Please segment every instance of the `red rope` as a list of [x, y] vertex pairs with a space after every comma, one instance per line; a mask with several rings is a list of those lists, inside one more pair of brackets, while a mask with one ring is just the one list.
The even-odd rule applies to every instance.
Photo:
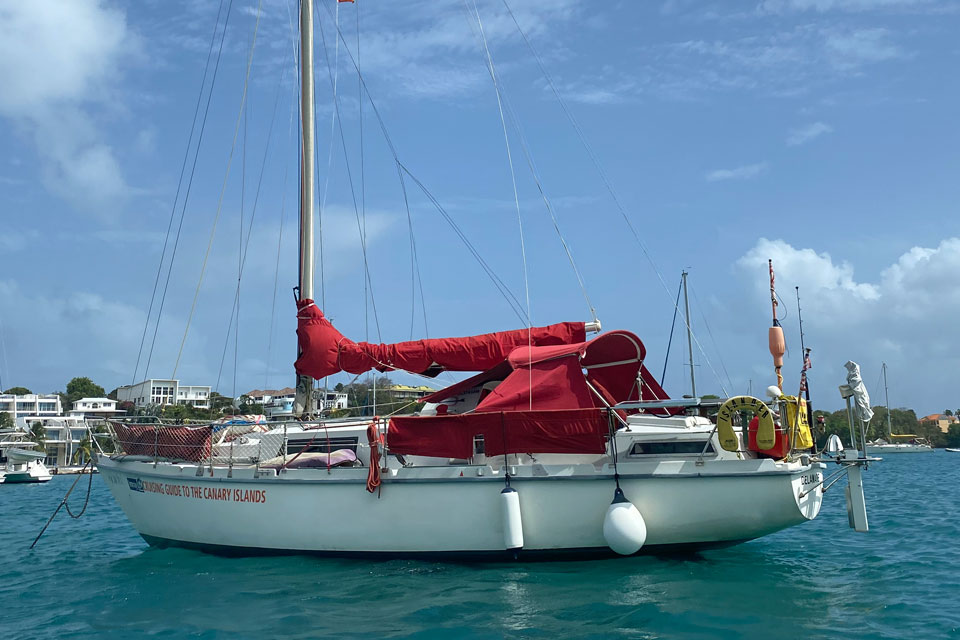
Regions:
[[370, 455], [368, 477], [366, 485], [367, 491], [371, 493], [375, 492], [381, 484], [380, 455], [380, 446], [384, 442], [377, 428], [378, 418], [375, 416], [373, 422], [367, 427], [367, 436], [370, 449]]

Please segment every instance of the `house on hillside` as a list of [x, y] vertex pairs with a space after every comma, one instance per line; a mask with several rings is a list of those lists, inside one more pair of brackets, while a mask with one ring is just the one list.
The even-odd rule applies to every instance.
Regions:
[[127, 401], [132, 402], [138, 407], [158, 406], [162, 407], [173, 404], [190, 405], [200, 409], [210, 409], [209, 399], [212, 387], [203, 385], [181, 385], [177, 379], [149, 379], [133, 385], [125, 385], [118, 388], [117, 397], [120, 402]]
[[22, 395], [0, 394], [0, 412], [7, 412], [15, 422], [22, 418], [35, 418], [62, 416], [62, 406], [60, 397], [56, 394], [28, 394]]
[[[292, 386], [277, 390], [262, 390], [256, 389], [244, 394], [254, 402], [260, 404], [264, 407], [264, 413], [268, 419], [279, 419], [292, 418], [294, 414], [293, 407], [296, 395], [296, 391]], [[315, 390], [315, 396], [318, 406], [322, 404], [321, 408], [326, 410], [347, 408], [348, 402], [347, 394], [328, 390], [324, 399], [324, 390]]]
[[922, 425], [930, 425], [937, 426], [942, 433], [947, 433], [950, 425], [957, 423], [960, 419], [956, 416], [943, 414], [932, 414], [919, 419], [919, 423]]
[[67, 415], [85, 419], [96, 418], [109, 419], [125, 412], [117, 407], [117, 401], [109, 398], [83, 398], [74, 402], [73, 406]]

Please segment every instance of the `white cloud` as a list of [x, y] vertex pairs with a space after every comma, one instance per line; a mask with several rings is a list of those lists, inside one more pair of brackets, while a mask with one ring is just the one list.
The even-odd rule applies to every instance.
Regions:
[[719, 169], [708, 172], [705, 176], [706, 181], [711, 182], [730, 180], [742, 180], [755, 178], [763, 173], [767, 170], [767, 163], [763, 162], [749, 165], [745, 165], [730, 169]]
[[797, 146], [805, 144], [822, 135], [833, 131], [832, 127], [822, 122], [815, 122], [790, 131], [787, 138], [787, 146]]
[[761, 238], [753, 248], [737, 261], [737, 267], [752, 273], [765, 273], [768, 259], [772, 259], [778, 278], [795, 286], [799, 285], [807, 297], [825, 299], [828, 306], [839, 307], [846, 303], [872, 301], [879, 299], [880, 291], [877, 285], [859, 283], [855, 280], [853, 266], [846, 262], [835, 263], [829, 254], [817, 252], [810, 248], [797, 249], [784, 241]]
[[760, 10], [772, 13], [800, 12], [807, 11], [826, 12], [833, 11], [862, 12], [887, 9], [910, 9], [929, 6], [937, 0], [765, 0], [760, 5]]
[[884, 28], [845, 28], [815, 24], [800, 24], [793, 28], [736, 38], [709, 40], [689, 40], [647, 47], [650, 54], [657, 62], [635, 72], [638, 84], [652, 92], [673, 99], [694, 99], [707, 92], [724, 91], [757, 91], [776, 96], [789, 96], [807, 93], [814, 87], [848, 80], [852, 76], [863, 74], [873, 65], [910, 56], [896, 40], [896, 34]]
[[[912, 247], [880, 272], [875, 282], [858, 280], [851, 264], [810, 248], [797, 248], [784, 241], [763, 238], [736, 262], [736, 269], [745, 278], [755, 305], [769, 310], [769, 281], [767, 275], [767, 260], [772, 258], [776, 272], [778, 290], [785, 299], [782, 316], [786, 316], [785, 326], [788, 334], [796, 336], [797, 324], [792, 295], [794, 286], [800, 287], [807, 345], [814, 347], [817, 374], [823, 382], [833, 384], [842, 381], [840, 364], [850, 358], [860, 361], [871, 392], [882, 361], [886, 361], [897, 374], [895, 406], [908, 405], [927, 413], [951, 401], [956, 368], [960, 366], [960, 335], [955, 330], [955, 319], [960, 313], [960, 238], [946, 238], [935, 247]], [[828, 406], [837, 401], [832, 395], [827, 401]]]
[[93, 103], [109, 109], [116, 100], [115, 88], [122, 68], [137, 52], [137, 40], [128, 30], [124, 14], [98, 0], [50, 0], [43, 2], [7, 2], [0, 12], [0, 114], [13, 121], [19, 129], [34, 139], [38, 153], [44, 162], [44, 176], [48, 186], [74, 204], [102, 215], [108, 215], [130, 192], [113, 148], [105, 142], [93, 115]]

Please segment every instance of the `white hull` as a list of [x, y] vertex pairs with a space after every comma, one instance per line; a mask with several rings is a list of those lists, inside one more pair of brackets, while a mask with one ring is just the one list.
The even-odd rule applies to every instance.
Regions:
[[903, 444], [890, 444], [886, 445], [867, 445], [867, 451], [868, 455], [879, 455], [881, 456], [889, 454], [906, 453], [933, 453], [933, 447], [929, 445]]
[[[198, 477], [196, 464], [100, 459], [98, 467], [113, 495], [137, 531], [152, 545], [196, 547], [214, 551], [241, 553], [285, 552], [342, 555], [500, 555], [505, 553], [500, 491], [504, 486], [502, 470], [491, 465], [425, 466], [392, 469], [383, 475], [382, 496], [365, 491], [367, 467], [288, 470], [280, 473], [234, 468], [230, 478], [226, 468], [205, 469]], [[668, 545], [724, 545], [756, 538], [817, 517], [822, 499], [823, 465], [751, 460], [707, 460], [700, 466], [689, 460], [620, 463], [621, 487], [645, 519], [648, 533], [644, 548]], [[587, 464], [564, 465], [536, 464], [512, 467], [511, 482], [520, 495], [524, 556], [568, 551], [610, 553], [603, 536], [603, 521], [615, 489], [612, 467]]]

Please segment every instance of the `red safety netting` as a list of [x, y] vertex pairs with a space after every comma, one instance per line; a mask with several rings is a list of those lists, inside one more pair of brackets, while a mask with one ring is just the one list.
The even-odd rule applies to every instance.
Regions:
[[211, 451], [211, 438], [212, 430], [210, 426], [195, 427], [156, 425], [128, 425], [112, 421], [116, 441], [122, 452], [127, 455], [138, 455], [190, 461], [199, 461], [209, 458]]
[[565, 453], [578, 454], [593, 453], [602, 454], [606, 451], [605, 435], [608, 431], [608, 419], [606, 411], [594, 409], [555, 411], [518, 411], [456, 415], [395, 417], [390, 420], [387, 441], [390, 453], [467, 459], [474, 454], [473, 443], [476, 436], [483, 436], [485, 456], [496, 456], [511, 453]]
[[585, 338], [585, 325], [581, 322], [569, 322], [540, 327], [457, 338], [428, 339], [390, 344], [356, 343], [344, 337], [325, 317], [312, 300], [304, 299], [298, 303], [298, 335], [301, 354], [295, 364], [296, 372], [318, 379], [342, 371], [358, 374], [374, 369], [381, 371], [398, 370], [435, 375], [443, 370], [460, 371], [483, 371], [500, 364], [514, 348], [531, 343], [535, 346], [559, 345], [582, 342]]

